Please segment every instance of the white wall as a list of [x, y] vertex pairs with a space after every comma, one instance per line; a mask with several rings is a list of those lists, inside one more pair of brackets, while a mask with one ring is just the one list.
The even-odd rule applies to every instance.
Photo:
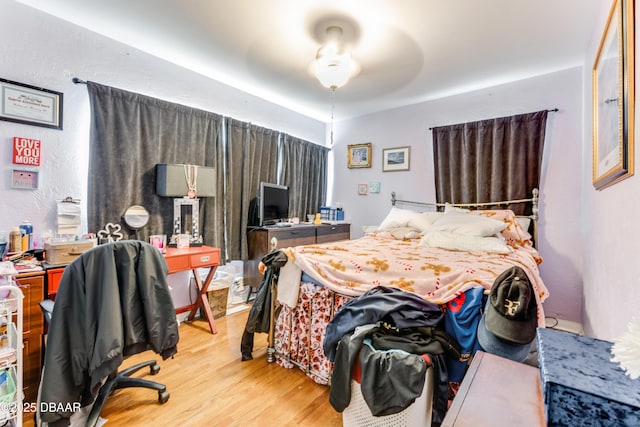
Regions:
[[[55, 226], [55, 200], [70, 196], [86, 200], [89, 123], [89, 106], [86, 86], [72, 84], [71, 77], [76, 77], [199, 108], [280, 131], [320, 144], [325, 144], [325, 124], [229, 87], [56, 18], [9, 0], [0, 0], [3, 22], [0, 28], [0, 77], [6, 79], [58, 91], [64, 93], [64, 131], [0, 121], [0, 198], [2, 205], [0, 212], [0, 231], [6, 231], [26, 218], [32, 221], [36, 235]], [[40, 185], [36, 191], [11, 189], [10, 171], [17, 166], [12, 164], [12, 141], [14, 136], [42, 140], [42, 156], [39, 171]]]
[[[559, 107], [559, 112], [548, 114], [541, 183], [539, 250], [545, 261], [541, 264], [541, 273], [551, 295], [545, 304], [545, 314], [580, 323], [582, 316], [582, 225], [580, 207], [581, 190], [582, 110], [582, 68], [576, 68], [526, 80], [371, 115], [336, 124], [334, 136], [335, 180], [332, 201], [343, 203], [347, 219], [352, 220], [352, 237], [362, 236], [361, 226], [378, 224], [390, 209], [390, 192], [395, 191], [400, 199], [435, 201], [432, 146], [430, 127], [512, 115]], [[382, 172], [382, 148], [411, 146], [410, 172]], [[363, 169], [347, 169], [347, 145], [370, 142], [373, 146], [372, 168]], [[381, 181], [381, 193], [357, 196], [357, 184]]]
[[[583, 169], [582, 181], [583, 197], [581, 209], [584, 217], [583, 237], [584, 241], [584, 319], [583, 323], [586, 333], [603, 339], [612, 340], [627, 330], [627, 325], [633, 316], [640, 316], [640, 264], [638, 260], [637, 242], [640, 235], [640, 223], [636, 217], [640, 209], [640, 179], [638, 175], [640, 166], [640, 145], [636, 135], [635, 150], [635, 162], [636, 174], [606, 189], [597, 192], [592, 185], [592, 105], [591, 70], [607, 18], [611, 1], [603, 2], [598, 28], [594, 28], [590, 47], [585, 58], [584, 82], [583, 89], [585, 98], [583, 115], [584, 123], [584, 140], [582, 157]], [[636, 107], [634, 125], [637, 136], [640, 129], [640, 115]], [[637, 59], [640, 53], [638, 39], [636, 35], [636, 76], [639, 70]], [[635, 78], [635, 87], [638, 88], [639, 79]], [[636, 11], [636, 23], [640, 13]]]

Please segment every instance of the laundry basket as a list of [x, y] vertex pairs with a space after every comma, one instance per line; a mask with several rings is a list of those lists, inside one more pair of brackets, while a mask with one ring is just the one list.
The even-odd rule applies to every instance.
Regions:
[[384, 416], [373, 416], [361, 392], [360, 384], [354, 380], [351, 381], [351, 400], [349, 405], [343, 412], [343, 427], [422, 427], [431, 425], [432, 406], [433, 396], [433, 368], [429, 367], [426, 372], [425, 384], [421, 396], [416, 399], [414, 403], [401, 412], [395, 414]]

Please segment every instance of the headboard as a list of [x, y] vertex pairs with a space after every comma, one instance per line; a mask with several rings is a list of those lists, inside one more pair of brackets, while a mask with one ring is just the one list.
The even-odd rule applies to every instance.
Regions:
[[470, 203], [444, 203], [422, 202], [398, 199], [395, 192], [391, 192], [391, 203], [393, 207], [399, 204], [428, 207], [438, 210], [444, 209], [445, 206], [450, 206], [469, 209], [485, 209], [494, 208], [502, 206], [507, 208], [511, 205], [516, 204], [527, 203], [531, 204], [531, 215], [525, 216], [519, 216], [531, 219], [531, 225], [528, 231], [532, 236], [533, 243], [537, 248], [538, 236], [537, 224], [539, 216], [539, 209], [538, 204], [539, 190], [535, 187], [532, 191], [532, 198], [498, 201], [492, 202]]

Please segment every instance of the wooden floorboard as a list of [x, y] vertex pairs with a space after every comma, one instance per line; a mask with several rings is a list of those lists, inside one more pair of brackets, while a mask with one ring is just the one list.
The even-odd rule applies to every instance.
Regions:
[[[157, 392], [148, 389], [134, 388], [120, 390], [110, 397], [100, 416], [108, 420], [106, 426], [172, 426], [339, 426], [343, 425], [341, 416], [328, 403], [328, 387], [316, 384], [297, 368], [285, 369], [274, 363], [266, 363], [267, 334], [255, 334], [253, 360], [242, 362], [240, 358], [240, 342], [248, 311], [232, 314], [216, 320], [217, 334], [211, 334], [205, 321], [197, 320], [190, 324], [182, 324], [179, 329], [180, 337], [178, 352], [173, 359], [162, 361], [152, 352], [146, 352], [126, 359], [123, 367], [154, 358], [161, 364], [161, 371], [153, 377], [147, 369], [136, 375], [166, 384], [170, 395], [169, 401], [160, 405], [157, 400]], [[26, 416], [24, 426], [33, 426], [32, 417]]]

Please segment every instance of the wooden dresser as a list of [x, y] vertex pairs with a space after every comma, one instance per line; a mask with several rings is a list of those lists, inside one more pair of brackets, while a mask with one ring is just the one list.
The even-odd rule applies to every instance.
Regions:
[[35, 403], [37, 398], [37, 392], [41, 375], [42, 351], [44, 328], [44, 318], [38, 302], [45, 300], [44, 291], [45, 287], [44, 282], [44, 272], [40, 272], [24, 273], [17, 276], [17, 282], [22, 291], [24, 296], [23, 305], [23, 368], [24, 402]]
[[244, 283], [254, 288], [258, 287], [262, 279], [262, 275], [258, 272], [258, 265], [260, 261], [271, 249], [271, 245], [272, 239], [275, 239], [276, 247], [281, 248], [296, 246], [330, 242], [350, 239], [350, 224], [344, 223], [331, 225], [327, 224], [314, 225], [310, 224], [294, 225], [290, 227], [251, 227], [247, 229], [248, 255], [248, 259], [244, 264]]

